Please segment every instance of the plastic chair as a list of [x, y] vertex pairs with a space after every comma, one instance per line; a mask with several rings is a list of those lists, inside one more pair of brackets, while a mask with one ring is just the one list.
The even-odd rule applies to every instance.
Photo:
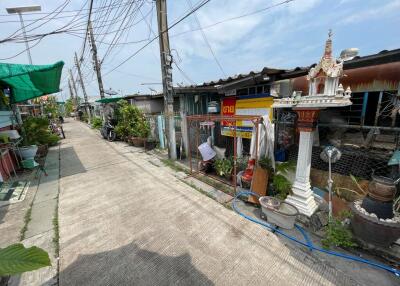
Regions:
[[35, 176], [35, 178], [37, 178], [38, 172], [41, 171], [46, 175], [44, 176], [48, 176], [48, 175], [44, 167], [40, 164], [36, 162], [34, 158], [29, 158], [31, 159], [26, 159], [21, 161], [21, 164], [24, 169], [27, 169], [32, 170], [37, 169]]

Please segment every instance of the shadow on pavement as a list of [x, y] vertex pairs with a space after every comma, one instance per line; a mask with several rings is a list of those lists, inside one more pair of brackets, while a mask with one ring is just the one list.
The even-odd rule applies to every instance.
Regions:
[[60, 157], [61, 171], [60, 176], [61, 178], [70, 176], [86, 172], [86, 170], [79, 158], [73, 147], [66, 147], [60, 149]]
[[[63, 271], [59, 273], [60, 285], [94, 285], [98, 286], [103, 285], [182, 285], [215, 285], [205, 275], [195, 268], [191, 261], [191, 257], [188, 253], [178, 256], [168, 256], [139, 248], [136, 244], [132, 242], [120, 248], [106, 252], [103, 252], [91, 255], [83, 255], [78, 257], [75, 261]], [[46, 283], [41, 285], [47, 285]]]
[[6, 214], [8, 210], [9, 206], [10, 205], [3, 205], [5, 206], [1, 206], [0, 209], [0, 224], [1, 224], [5, 221], [3, 221]]

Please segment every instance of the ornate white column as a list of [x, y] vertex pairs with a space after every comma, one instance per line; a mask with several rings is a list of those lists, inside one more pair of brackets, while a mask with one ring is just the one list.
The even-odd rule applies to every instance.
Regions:
[[299, 147], [296, 173], [296, 177], [292, 187], [292, 194], [287, 197], [286, 201], [296, 206], [301, 214], [303, 214], [309, 217], [316, 211], [318, 207], [314, 199], [313, 193], [311, 189], [310, 180], [310, 173], [314, 132], [319, 113], [319, 109], [294, 109], [298, 115], [298, 128], [300, 132]]

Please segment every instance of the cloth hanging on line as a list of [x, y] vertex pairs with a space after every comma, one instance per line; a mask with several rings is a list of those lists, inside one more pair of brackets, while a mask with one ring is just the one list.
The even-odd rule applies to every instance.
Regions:
[[265, 115], [261, 117], [261, 121], [258, 125], [258, 141], [256, 139], [256, 125], [253, 126], [251, 141], [250, 150], [250, 154], [251, 158], [256, 159], [256, 143], [258, 142], [257, 159], [264, 157], [270, 158], [272, 167], [275, 169], [274, 148], [275, 133], [274, 132], [274, 125], [270, 120], [269, 115]]
[[243, 156], [243, 144], [242, 137], [237, 137], [236, 140], [237, 140], [236, 149], [236, 154], [237, 158], [242, 158]]

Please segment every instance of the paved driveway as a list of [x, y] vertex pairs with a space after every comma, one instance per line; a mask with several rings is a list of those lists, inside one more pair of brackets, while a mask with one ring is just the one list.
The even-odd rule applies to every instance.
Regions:
[[67, 138], [63, 143], [61, 151], [61, 170], [59, 207], [60, 231], [60, 285], [235, 285], [354, 285], [344, 275], [334, 269], [314, 260], [297, 249], [286, 246], [274, 235], [249, 222], [178, 180], [165, 168], [149, 163], [150, 156], [132, 147], [126, 147], [121, 143], [109, 143], [99, 138], [96, 133], [80, 123], [71, 120], [65, 124]]

